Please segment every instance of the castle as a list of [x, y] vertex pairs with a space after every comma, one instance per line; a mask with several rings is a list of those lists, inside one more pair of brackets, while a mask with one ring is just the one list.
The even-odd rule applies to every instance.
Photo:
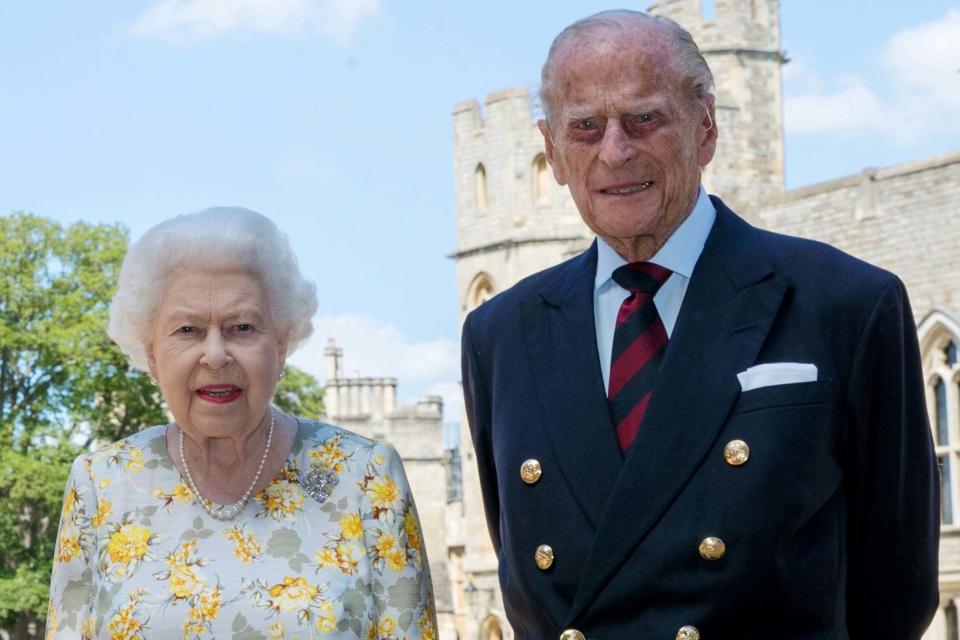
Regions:
[[[960, 412], [960, 227], [953, 219], [960, 206], [960, 152], [883, 169], [865, 169], [861, 174], [789, 191], [784, 188], [781, 75], [784, 60], [779, 41], [779, 0], [715, 0], [715, 16], [703, 18], [700, 0], [660, 0], [648, 10], [674, 19], [692, 32], [716, 78], [717, 119], [720, 135], [716, 156], [703, 175], [704, 185], [754, 224], [780, 232], [821, 240], [900, 275], [910, 292], [923, 358], [929, 414], [942, 474], [941, 606], [925, 640], [960, 638]], [[457, 297], [461, 321], [469, 311], [522, 278], [583, 250], [592, 239], [567, 192], [553, 183], [527, 89], [510, 89], [487, 95], [482, 111], [476, 100], [457, 104], [453, 110], [457, 243]], [[393, 441], [405, 459], [422, 518], [435, 581], [442, 640], [502, 640], [514, 637], [505, 617], [497, 583], [497, 561], [488, 538], [467, 422], [462, 420], [459, 457], [450, 458], [442, 449], [442, 407], [429, 397], [415, 407], [395, 408], [395, 379], [344, 379], [336, 368], [327, 375], [327, 401], [332, 419], [360, 432]]]

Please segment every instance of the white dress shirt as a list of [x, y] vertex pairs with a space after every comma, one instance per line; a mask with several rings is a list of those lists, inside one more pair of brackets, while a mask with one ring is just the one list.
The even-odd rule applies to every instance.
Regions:
[[[697, 201], [691, 213], [649, 261], [671, 270], [672, 274], [656, 293], [654, 301], [668, 337], [672, 334], [695, 264], [699, 258], [716, 216], [715, 209], [701, 184]], [[597, 240], [598, 254], [594, 296], [594, 309], [598, 350], [605, 389], [609, 389], [609, 383], [612, 349], [616, 320], [621, 304], [631, 294], [612, 279], [613, 271], [627, 262], [599, 236]]]

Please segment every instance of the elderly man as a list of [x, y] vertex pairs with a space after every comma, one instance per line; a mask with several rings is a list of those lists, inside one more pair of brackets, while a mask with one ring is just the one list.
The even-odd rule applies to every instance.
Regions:
[[567, 28], [555, 39], [543, 71], [541, 130], [556, 180], [568, 187], [585, 223], [598, 235], [584, 254], [528, 278], [469, 314], [463, 330], [463, 381], [490, 532], [499, 558], [504, 605], [519, 639], [692, 640], [908, 639], [920, 637], [937, 605], [938, 479], [927, 420], [914, 323], [904, 287], [895, 276], [821, 244], [757, 230], [700, 187], [701, 168], [713, 158], [717, 137], [711, 72], [689, 34], [672, 21], [632, 11], [598, 13]]

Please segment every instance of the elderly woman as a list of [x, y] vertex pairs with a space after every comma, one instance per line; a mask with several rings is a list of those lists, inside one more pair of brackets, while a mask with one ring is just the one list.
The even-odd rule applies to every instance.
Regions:
[[153, 427], [75, 460], [67, 485], [54, 564], [47, 638], [285, 638], [436, 639], [436, 627], [430, 580], [419, 523], [399, 456], [392, 448], [322, 422], [286, 415], [270, 405], [287, 356], [308, 338], [317, 305], [314, 286], [303, 279], [286, 237], [265, 217], [244, 209], [216, 209], [172, 219], [153, 228], [127, 252], [111, 311], [109, 333], [138, 369], [148, 370], [159, 385], [173, 422]]

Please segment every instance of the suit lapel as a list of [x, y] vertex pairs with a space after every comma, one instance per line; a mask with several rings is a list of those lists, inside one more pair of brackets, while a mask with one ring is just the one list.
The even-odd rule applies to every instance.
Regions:
[[779, 308], [787, 282], [773, 274], [754, 230], [716, 199], [717, 219], [695, 268], [640, 431], [628, 453], [605, 510], [570, 613], [570, 620], [587, 608], [650, 531], [703, 462], [740, 391], [736, 374], [753, 364]]
[[609, 412], [597, 352], [593, 300], [597, 250], [595, 242], [589, 250], [574, 260], [541, 290], [539, 297], [523, 303], [521, 308], [526, 346], [534, 377], [542, 423], [556, 460], [580, 507], [594, 529], [600, 524], [604, 506], [613, 488], [623, 461]]

